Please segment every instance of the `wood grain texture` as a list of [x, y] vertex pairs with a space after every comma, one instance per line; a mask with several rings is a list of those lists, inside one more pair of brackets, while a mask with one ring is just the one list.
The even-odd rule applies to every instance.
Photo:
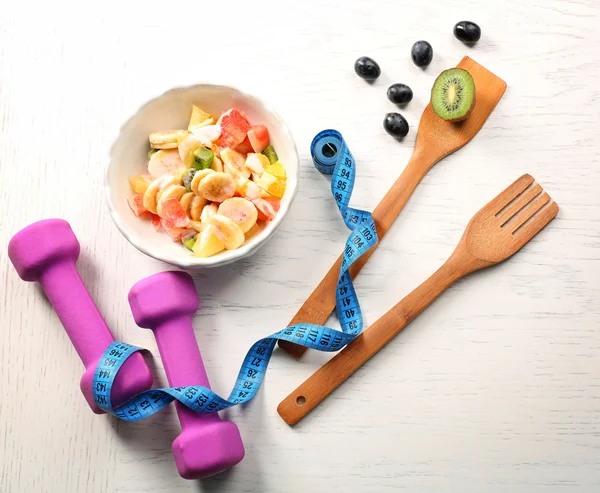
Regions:
[[[465, 56], [457, 66], [470, 72], [475, 82], [477, 103], [468, 120], [458, 124], [442, 120], [433, 111], [431, 104], [427, 105], [419, 121], [417, 137], [413, 152], [406, 167], [373, 211], [373, 218], [377, 230], [379, 241], [376, 245], [354, 262], [348, 271], [353, 280], [371, 256], [419, 184], [431, 168], [440, 160], [464, 146], [473, 139], [485, 123], [500, 100], [506, 89], [506, 82], [470, 58]], [[289, 324], [310, 323], [323, 325], [335, 308], [338, 281], [342, 259], [341, 254], [318, 286], [309, 296]], [[286, 341], [279, 341], [278, 345], [292, 356], [299, 357], [306, 351], [305, 347]]]
[[[597, 492], [600, 481], [600, 280], [600, 85], [600, 6], [596, 0], [463, 0], [339, 2], [333, 0], [261, 3], [231, 1], [226, 5], [184, 0], [168, 7], [164, 2], [35, 2], [2, 0], [0, 23], [0, 280], [0, 492], [227, 492], [434, 491], [438, 493], [528, 493]], [[125, 424], [90, 412], [77, 386], [83, 369], [60, 324], [37, 288], [20, 280], [6, 257], [7, 240], [20, 228], [42, 217], [62, 216], [71, 223], [83, 246], [78, 268], [116, 337], [150, 349], [158, 384], [166, 383], [152, 334], [135, 326], [125, 297], [138, 279], [166, 268], [131, 248], [110, 221], [103, 193], [103, 176], [110, 146], [121, 125], [144, 101], [174, 86], [203, 81], [226, 81], [266, 99], [290, 125], [302, 157], [299, 192], [290, 212], [273, 238], [251, 259], [195, 276], [202, 305], [193, 322], [213, 389], [227, 395], [250, 343], [286, 325], [335, 259], [348, 233], [330, 196], [329, 183], [310, 163], [309, 144], [319, 129], [335, 127], [343, 133], [359, 166], [352, 206], [373, 210], [410, 159], [418, 122], [436, 74], [453, 65], [467, 54], [508, 82], [508, 90], [475, 140], [437, 165], [425, 177], [355, 283], [368, 326], [427, 277], [450, 254], [470, 217], [508, 182], [529, 171], [562, 207], [559, 216], [512, 260], [458, 282], [295, 428], [288, 427], [275, 412], [278, 403], [331, 356], [310, 351], [300, 362], [276, 353], [260, 394], [247, 406], [227, 413], [239, 425], [248, 454], [232, 471], [197, 484], [178, 477], [169, 446], [179, 431], [173, 409], [138, 424]], [[412, 128], [404, 143], [395, 142], [381, 128], [385, 113], [396, 110], [384, 93], [392, 82], [409, 83], [416, 98], [402, 111]], [[472, 49], [452, 37], [453, 23], [466, 18], [482, 26], [483, 39]], [[353, 74], [353, 63], [360, 54], [374, 57], [382, 67], [381, 79], [370, 86]], [[418, 39], [428, 39], [435, 51], [432, 65], [423, 71], [409, 60], [410, 45]], [[205, 39], [217, 40], [205, 49], [194, 23], [201, 18]]]

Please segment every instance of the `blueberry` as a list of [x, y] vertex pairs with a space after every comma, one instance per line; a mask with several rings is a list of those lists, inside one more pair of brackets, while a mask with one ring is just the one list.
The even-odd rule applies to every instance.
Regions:
[[457, 23], [454, 27], [454, 34], [456, 38], [463, 42], [468, 43], [475, 43], [480, 39], [481, 35], [481, 31], [480, 27], [476, 24], [472, 22], [468, 21], [462, 21]]
[[378, 64], [372, 59], [368, 57], [364, 56], [357, 59], [354, 65], [355, 72], [358, 76], [368, 81], [373, 81], [379, 77], [381, 73], [381, 70]]
[[401, 114], [397, 113], [388, 113], [385, 117], [383, 124], [384, 128], [386, 132], [394, 137], [399, 138], [403, 138], [408, 134], [409, 128], [408, 122], [406, 120]]
[[387, 95], [388, 99], [392, 102], [396, 104], [406, 104], [411, 101], [413, 97], [413, 93], [410, 87], [405, 84], [397, 83], [392, 85], [388, 88]]
[[420, 67], [424, 67], [428, 66], [431, 62], [433, 57], [433, 50], [431, 44], [423, 40], [421, 40], [414, 43], [412, 47], [411, 53], [412, 59], [415, 64]]

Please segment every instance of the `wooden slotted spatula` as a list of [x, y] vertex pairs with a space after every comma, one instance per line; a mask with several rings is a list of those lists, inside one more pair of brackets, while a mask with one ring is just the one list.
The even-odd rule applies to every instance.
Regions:
[[[420, 122], [413, 154], [406, 168], [375, 209], [373, 213], [379, 240], [385, 235], [419, 183], [429, 170], [440, 160], [467, 144], [480, 130], [506, 90], [506, 83], [501, 79], [473, 60], [465, 56], [457, 66], [470, 72], [474, 80], [476, 89], [476, 104], [468, 119], [459, 123], [448, 122], [435, 115], [430, 104], [424, 110]], [[304, 323], [324, 324], [335, 307], [336, 297], [336, 286], [341, 266], [342, 256], [340, 256], [320, 283], [294, 316], [289, 325]], [[293, 356], [299, 357], [305, 352], [306, 348], [286, 341], [278, 341], [279, 346]], [[350, 275], [354, 278], [376, 249], [374, 247], [355, 262], [349, 270]]]
[[415, 317], [455, 281], [474, 271], [496, 264], [512, 256], [557, 215], [559, 208], [539, 184], [533, 185], [535, 179], [526, 173], [483, 208], [471, 219], [456, 249], [440, 269], [396, 305], [317, 371], [279, 404], [278, 413], [289, 424], [296, 424], [355, 371], [394, 337]]

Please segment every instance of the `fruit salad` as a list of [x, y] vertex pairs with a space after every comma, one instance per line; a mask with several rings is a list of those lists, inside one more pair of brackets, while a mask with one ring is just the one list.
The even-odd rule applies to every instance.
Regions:
[[193, 105], [188, 128], [153, 132], [149, 136], [150, 148], [146, 174], [128, 177], [132, 193], [128, 200], [134, 215], [150, 222], [157, 232], [166, 232], [174, 242], [180, 243], [198, 257], [210, 257], [224, 250], [234, 250], [241, 246], [277, 215], [286, 186], [286, 171], [270, 141], [269, 132], [264, 124], [251, 125], [243, 113], [233, 107], [217, 117]]

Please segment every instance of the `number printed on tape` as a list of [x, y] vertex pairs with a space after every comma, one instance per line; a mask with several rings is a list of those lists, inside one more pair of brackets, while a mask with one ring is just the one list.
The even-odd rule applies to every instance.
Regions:
[[113, 408], [110, 397], [113, 381], [120, 367], [134, 353], [144, 349], [118, 341], [112, 342], [104, 352], [94, 373], [93, 390], [95, 401], [101, 409], [126, 421], [138, 421], [149, 417], [176, 400], [198, 413], [214, 413], [248, 401], [256, 395], [264, 378], [276, 341], [283, 340], [321, 351], [337, 351], [353, 340], [363, 329], [363, 318], [359, 302], [350, 276], [347, 272], [351, 265], [378, 242], [375, 224], [370, 212], [348, 207], [355, 181], [355, 162], [341, 134], [335, 130], [324, 130], [312, 140], [311, 153], [315, 167], [324, 174], [332, 174], [331, 191], [345, 224], [351, 231], [346, 243], [336, 290], [336, 312], [342, 331], [317, 324], [298, 324], [290, 326], [256, 342], [247, 352], [232, 391], [227, 399], [222, 398], [210, 389], [202, 386], [191, 386], [172, 388], [152, 389], [139, 394], [117, 408]]

